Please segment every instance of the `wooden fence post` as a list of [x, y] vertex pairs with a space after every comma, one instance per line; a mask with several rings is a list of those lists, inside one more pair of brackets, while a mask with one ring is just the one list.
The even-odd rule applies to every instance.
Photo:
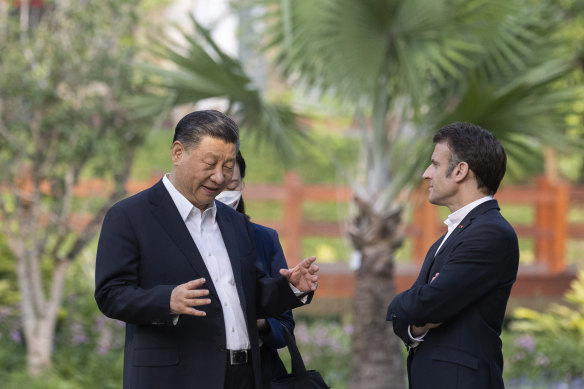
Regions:
[[414, 204], [413, 219], [414, 227], [417, 232], [412, 239], [412, 249], [413, 261], [416, 263], [422, 263], [428, 250], [440, 235], [440, 232], [437, 226], [438, 220], [438, 208], [427, 200], [428, 187], [425, 182], [416, 192], [412, 198]]
[[552, 258], [552, 225], [552, 205], [550, 199], [552, 195], [551, 190], [551, 184], [546, 177], [538, 177], [536, 180], [536, 190], [539, 195], [536, 202], [536, 217], [535, 224], [536, 230], [534, 246], [534, 256], [537, 263], [549, 264]]
[[568, 215], [570, 204], [570, 185], [566, 182], [558, 182], [555, 186], [555, 200], [553, 204], [553, 215], [551, 229], [553, 234], [552, 245], [552, 255], [549, 268], [549, 271], [554, 274], [560, 273], [565, 270], [565, 263], [566, 249], [568, 238]]
[[302, 185], [299, 175], [291, 171], [286, 173], [284, 180], [284, 194], [283, 207], [282, 224], [284, 228], [285, 236], [285, 255], [289, 267], [293, 267], [301, 261], [301, 255], [302, 239], [301, 229], [303, 216], [302, 211], [303, 196]]

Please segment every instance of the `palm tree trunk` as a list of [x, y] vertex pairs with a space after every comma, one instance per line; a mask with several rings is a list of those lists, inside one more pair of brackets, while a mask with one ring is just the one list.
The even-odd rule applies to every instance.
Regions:
[[356, 199], [359, 214], [354, 218], [350, 235], [356, 248], [361, 254], [361, 265], [355, 274], [355, 293], [353, 303], [354, 320], [352, 370], [349, 388], [360, 389], [404, 389], [406, 383], [401, 342], [393, 333], [391, 323], [385, 320], [387, 306], [395, 294], [393, 257], [396, 248], [400, 246], [402, 239], [400, 231], [401, 207], [382, 215], [375, 212], [367, 202]]
[[[389, 302], [394, 295], [393, 275], [368, 272], [356, 275], [356, 284], [353, 305], [354, 317], [359, 319], [355, 320], [353, 337], [352, 341], [353, 347], [352, 371], [350, 387], [357, 389], [379, 389], [384, 388], [401, 389], [405, 387], [403, 356], [399, 339], [393, 334], [391, 322], [385, 321], [386, 310]], [[388, 256], [386, 252], [378, 254]], [[364, 257], [364, 261], [370, 260]]]

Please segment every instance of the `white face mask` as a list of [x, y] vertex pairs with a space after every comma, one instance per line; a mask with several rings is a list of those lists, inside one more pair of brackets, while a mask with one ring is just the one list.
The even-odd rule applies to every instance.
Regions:
[[240, 201], [241, 196], [242, 192], [240, 191], [224, 191], [215, 197], [215, 200], [217, 200], [233, 208], [234, 209], [236, 209]]

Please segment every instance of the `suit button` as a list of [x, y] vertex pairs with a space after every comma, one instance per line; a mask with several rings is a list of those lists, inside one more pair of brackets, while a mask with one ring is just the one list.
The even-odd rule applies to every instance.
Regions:
[[220, 351], [225, 351], [226, 349], [225, 345], [221, 345], [219, 346], [218, 346], [217, 350]]

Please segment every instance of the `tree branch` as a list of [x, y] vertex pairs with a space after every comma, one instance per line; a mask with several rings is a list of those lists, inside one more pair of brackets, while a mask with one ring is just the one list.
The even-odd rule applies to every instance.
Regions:
[[18, 150], [25, 150], [24, 145], [17, 141], [16, 137], [12, 136], [12, 135], [8, 130], [3, 120], [4, 108], [3, 101], [0, 97], [0, 134], [8, 143], [11, 147], [11, 149]]
[[68, 260], [73, 260], [84, 248], [95, 235], [100, 227], [104, 217], [108, 210], [127, 193], [125, 186], [129, 178], [132, 163], [135, 152], [135, 147], [127, 152], [123, 162], [123, 166], [121, 166], [119, 172], [115, 177], [114, 190], [108, 199], [85, 227], [83, 231], [78, 236], [65, 258]]

